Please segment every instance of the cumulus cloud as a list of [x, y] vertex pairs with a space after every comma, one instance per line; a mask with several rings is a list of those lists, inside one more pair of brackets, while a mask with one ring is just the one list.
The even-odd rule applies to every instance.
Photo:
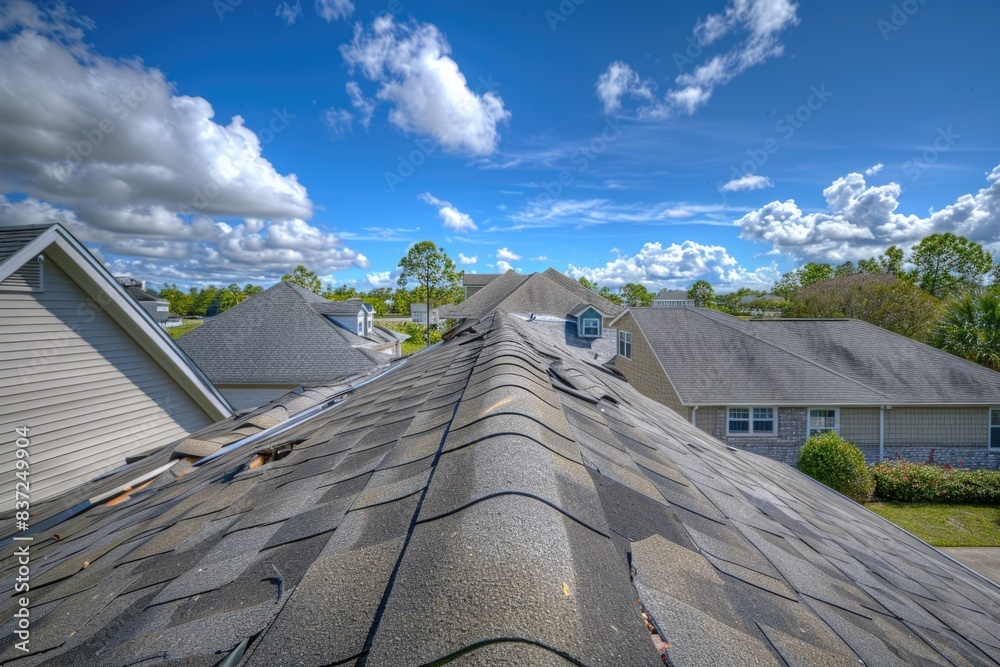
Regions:
[[429, 193], [425, 193], [417, 197], [426, 203], [437, 208], [439, 217], [441, 218], [445, 228], [458, 232], [468, 232], [477, 230], [477, 226], [469, 215], [459, 211], [449, 202], [443, 201], [433, 196]]
[[783, 53], [783, 47], [779, 40], [780, 33], [798, 23], [797, 6], [792, 0], [730, 0], [722, 13], [712, 14], [697, 23], [693, 32], [694, 41], [703, 48], [708, 47], [728, 35], [736, 35], [736, 42], [731, 48], [715, 55], [689, 72], [684, 72], [675, 78], [674, 84], [661, 99], [653, 99], [651, 85], [625, 64], [619, 61], [612, 62], [598, 80], [597, 93], [606, 114], [618, 111], [625, 95], [646, 101], [634, 110], [640, 118], [660, 119], [680, 115], [689, 115], [708, 102], [717, 87], [728, 83], [745, 71]]
[[396, 282], [390, 271], [383, 271], [381, 272], [373, 272], [366, 275], [367, 282], [374, 288], [383, 288], [395, 286]]
[[486, 155], [494, 152], [500, 139], [497, 126], [511, 118], [502, 99], [491, 90], [479, 95], [470, 89], [456, 62], [449, 56], [451, 49], [443, 34], [433, 25], [414, 22], [398, 25], [391, 15], [386, 14], [375, 19], [369, 30], [357, 24], [352, 42], [341, 46], [341, 54], [352, 71], [359, 70], [366, 78], [380, 85], [375, 97], [392, 105], [389, 115], [390, 122], [405, 132], [431, 136], [448, 152], [475, 155]]
[[597, 97], [602, 101], [604, 114], [611, 114], [621, 109], [621, 99], [626, 96], [652, 101], [654, 84], [649, 81], [645, 81], [628, 65], [620, 61], [614, 61], [609, 66], [607, 70], [599, 76], [596, 86]]
[[206, 99], [178, 94], [162, 73], [137, 61], [104, 58], [81, 40], [85, 20], [73, 22], [63, 6], [51, 2], [44, 11], [20, 1], [0, 8], [0, 63], [0, 118], [0, 190], [28, 196], [17, 201], [3, 199], [0, 224], [9, 224], [46, 210], [53, 219], [62, 219], [96, 250], [171, 262], [192, 277], [203, 260], [207, 271], [239, 276], [249, 269], [283, 272], [305, 261], [319, 271], [367, 264], [366, 257], [342, 246], [335, 236], [308, 225], [314, 206], [294, 174], [281, 174], [263, 155], [264, 146], [296, 120], [293, 112], [279, 108], [254, 132], [239, 115], [224, 124], [216, 121], [214, 109]]
[[316, 0], [315, 7], [318, 14], [328, 22], [340, 19], [346, 19], [352, 14], [355, 8], [352, 0]]
[[467, 256], [460, 252], [458, 256], [461, 265], [475, 265], [478, 261], [478, 255]]
[[498, 260], [496, 264], [497, 269], [500, 273], [504, 273], [511, 270], [517, 271], [509, 262], [502, 260]]
[[275, 16], [283, 20], [288, 26], [292, 25], [304, 14], [299, 0], [296, 0], [293, 6], [286, 2], [282, 2], [276, 7]]
[[774, 252], [786, 253], [793, 258], [837, 262], [871, 256], [894, 244], [906, 249], [931, 233], [953, 232], [983, 244], [994, 253], [1000, 250], [1000, 165], [987, 174], [987, 185], [976, 193], [963, 195], [954, 202], [924, 217], [897, 212], [902, 188], [896, 183], [870, 187], [862, 174], [854, 172], [836, 180], [822, 192], [828, 204], [825, 212], [803, 213], [794, 200], [775, 201], [745, 215], [737, 221], [742, 238], [771, 244]]
[[872, 176], [878, 174], [884, 167], [884, 163], [878, 163], [865, 170], [865, 175]]
[[751, 174], [747, 174], [739, 178], [733, 179], [722, 185], [720, 191], [727, 192], [748, 191], [775, 187], [770, 178], [761, 175]]
[[679, 244], [675, 243], [665, 247], [658, 242], [646, 243], [638, 253], [633, 256], [620, 255], [603, 267], [588, 268], [569, 265], [567, 274], [574, 279], [585, 277], [600, 284], [615, 287], [630, 283], [680, 288], [687, 287], [697, 279], [706, 279], [717, 287], [729, 288], [746, 287], [768, 289], [781, 274], [775, 265], [749, 270], [740, 266], [724, 247], [716, 245], [704, 245], [688, 240]]
[[511, 251], [506, 247], [496, 250], [496, 257], [500, 260], [509, 261], [518, 261], [522, 259], [522, 256]]
[[529, 258], [533, 261], [547, 261], [549, 258], [545, 255], [540, 255], [535, 257]]

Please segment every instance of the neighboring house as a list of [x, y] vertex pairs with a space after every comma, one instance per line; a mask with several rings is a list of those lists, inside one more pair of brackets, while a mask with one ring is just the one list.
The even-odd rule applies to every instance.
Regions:
[[643, 393], [675, 409], [698, 426], [727, 443], [794, 464], [800, 448], [809, 435], [833, 429], [861, 448], [870, 461], [897, 453], [910, 460], [927, 460], [933, 448], [936, 462], [995, 469], [1000, 461], [1000, 373], [856, 319], [795, 319], [744, 320], [709, 309], [631, 309], [614, 322], [621, 344], [612, 365]]
[[[1000, 649], [1000, 588], [912, 535], [787, 466], [747, 452], [733, 451], [608, 372], [516, 319], [501, 313], [412, 358], [288, 429], [286, 423], [248, 434], [193, 468], [185, 459], [142, 490], [124, 490], [110, 502], [32, 535], [30, 656], [16, 648], [17, 598], [8, 599], [0, 663], [107, 667], [158, 665], [270, 667], [276, 665], [728, 665], [854, 667], [861, 665], [988, 665]], [[9, 557], [5, 576], [13, 583], [19, 565]]]
[[235, 407], [243, 408], [261, 405], [297, 387], [336, 382], [352, 376], [369, 373], [387, 365], [400, 354], [400, 340], [406, 338], [374, 325], [372, 310], [359, 300], [331, 301], [291, 283], [282, 282], [205, 321], [202, 325], [180, 337], [177, 342]]
[[119, 276], [115, 278], [125, 289], [128, 294], [133, 298], [162, 326], [166, 328], [170, 317], [169, 308], [169, 302], [165, 299], [153, 296], [146, 292], [144, 282], [127, 276]]
[[622, 312], [623, 308], [611, 302], [550, 267], [544, 273], [520, 274], [511, 270], [499, 276], [470, 298], [460, 304], [441, 307], [442, 317], [459, 320], [459, 328], [481, 320], [497, 310], [501, 310], [527, 318], [534, 318], [548, 321], [544, 328], [581, 351], [587, 351], [602, 361], [609, 361], [613, 346], [602, 343], [605, 338], [614, 339], [615, 333], [606, 329], [607, 322]]
[[[410, 311], [410, 317], [412, 322], [425, 325], [428, 323], [427, 312], [427, 303], [409, 303]], [[431, 326], [437, 326], [440, 322], [440, 308], [433, 308], [430, 312], [430, 322]]]
[[655, 297], [653, 303], [653, 307], [662, 308], [695, 308], [695, 300], [688, 298], [688, 292], [683, 290], [671, 290], [663, 289]]
[[465, 300], [469, 298], [502, 274], [489, 274], [463, 273], [463, 285], [465, 292]]
[[13, 509], [15, 498], [15, 429], [27, 428], [31, 502], [62, 493], [124, 463], [127, 458], [168, 443], [232, 414], [230, 405], [152, 317], [101, 264], [61, 225], [0, 228], [0, 434], [0, 469], [10, 473], [0, 476], [0, 512]]

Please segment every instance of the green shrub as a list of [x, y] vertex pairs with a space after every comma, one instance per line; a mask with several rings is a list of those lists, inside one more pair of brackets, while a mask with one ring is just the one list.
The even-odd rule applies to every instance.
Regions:
[[833, 431], [827, 431], [809, 438], [800, 451], [798, 467], [803, 473], [861, 503], [870, 501], [876, 485], [871, 471], [866, 464], [863, 453], [855, 446]]
[[928, 463], [916, 463], [900, 460], [881, 462], [872, 468], [876, 480], [879, 500], [910, 502], [932, 501], [941, 503], [1000, 504], [1000, 471], [953, 469]]

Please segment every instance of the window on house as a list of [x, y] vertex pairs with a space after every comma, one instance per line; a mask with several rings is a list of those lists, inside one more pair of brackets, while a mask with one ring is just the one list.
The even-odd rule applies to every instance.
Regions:
[[728, 412], [728, 421], [727, 432], [732, 435], [751, 434], [774, 434], [776, 430], [776, 422], [775, 407], [729, 407]]
[[582, 330], [582, 335], [585, 336], [595, 337], [600, 335], [600, 320], [596, 318], [583, 318], [582, 322], [583, 324]]
[[357, 321], [357, 331], [358, 335], [364, 335], [365, 331], [364, 330], [364, 319], [360, 317]]
[[624, 331], [619, 331], [619, 339], [618, 354], [627, 359], [632, 359], [632, 333]]
[[839, 427], [839, 409], [835, 408], [809, 408], [808, 431], [807, 435], [810, 436], [827, 431], [838, 431]]
[[988, 444], [989, 448], [995, 448], [1000, 449], [1000, 408], [990, 408], [990, 415], [989, 443]]

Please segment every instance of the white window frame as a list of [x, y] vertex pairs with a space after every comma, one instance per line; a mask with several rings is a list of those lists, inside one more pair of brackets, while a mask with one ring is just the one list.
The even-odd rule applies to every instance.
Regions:
[[[621, 331], [620, 329], [618, 339], [618, 355], [626, 359], [632, 360], [632, 333], [627, 331]], [[623, 346], [626, 346], [627, 354], [623, 354]]]
[[[726, 435], [735, 437], [746, 436], [778, 436], [778, 408], [774, 406], [760, 405], [737, 405], [726, 407]], [[748, 410], [749, 431], [730, 431], [730, 424], [731, 418], [730, 411], [735, 409], [743, 409]], [[754, 412], [757, 409], [767, 409], [772, 410], [772, 415], [770, 419], [773, 423], [772, 429], [765, 431], [758, 431], [754, 429], [754, 423], [755, 419]]]
[[[601, 334], [601, 318], [594, 318], [586, 317], [582, 318], [581, 333], [581, 337], [599, 337]], [[593, 332], [588, 334], [588, 328], [592, 328]]]
[[1000, 407], [990, 407], [988, 413], [988, 436], [987, 445], [988, 449], [995, 450], [1000, 449], [1000, 432], [998, 432], [997, 441], [998, 442], [994, 443], [993, 432], [993, 428], [1000, 430], [1000, 422], [995, 426], [993, 424], [993, 416], [995, 412], [998, 416], [998, 423], [1000, 420]]
[[832, 429], [824, 428], [813, 428], [811, 420], [811, 412], [815, 410], [829, 410], [834, 412], [834, 426], [833, 431], [839, 434], [840, 430], [840, 408], [829, 406], [813, 406], [808, 408], [807, 407], [806, 432], [807, 439], [815, 433], [820, 433]]

